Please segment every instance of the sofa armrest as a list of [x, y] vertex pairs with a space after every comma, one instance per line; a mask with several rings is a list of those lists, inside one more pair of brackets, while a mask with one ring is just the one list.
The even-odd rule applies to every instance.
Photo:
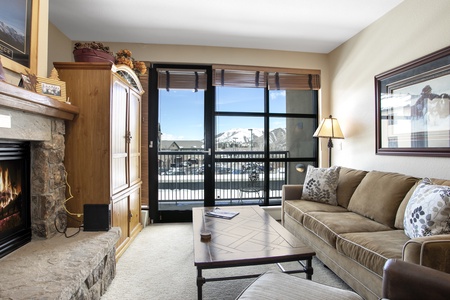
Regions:
[[303, 187], [303, 185], [299, 184], [291, 184], [287, 185], [283, 185], [282, 188], [282, 201], [289, 200], [297, 200], [301, 199]]
[[303, 185], [299, 184], [291, 184], [287, 185], [283, 185], [282, 187], [282, 191], [281, 212], [281, 224], [285, 225], [284, 224], [284, 204], [285, 200], [300, 200], [302, 195]]
[[383, 272], [382, 295], [383, 299], [397, 300], [416, 299], [426, 299], [441, 300], [448, 299], [450, 292], [450, 274], [449, 274], [425, 267], [395, 259], [389, 259], [385, 264]]
[[432, 268], [443, 272], [450, 273], [450, 234], [442, 234], [444, 235], [425, 236], [427, 237], [414, 238], [405, 243], [402, 252], [402, 257], [404, 261]]

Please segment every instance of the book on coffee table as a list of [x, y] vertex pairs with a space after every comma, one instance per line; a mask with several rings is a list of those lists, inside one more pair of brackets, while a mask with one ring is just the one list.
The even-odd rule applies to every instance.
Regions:
[[227, 219], [231, 219], [237, 215], [239, 214], [239, 212], [229, 211], [218, 209], [217, 208], [213, 210], [205, 213], [205, 216], [212, 217], [222, 218]]

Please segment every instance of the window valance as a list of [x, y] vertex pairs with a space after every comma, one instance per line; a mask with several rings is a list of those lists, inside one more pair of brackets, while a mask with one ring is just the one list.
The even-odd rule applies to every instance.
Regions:
[[213, 65], [213, 85], [218, 86], [246, 87], [257, 88], [268, 88], [272, 90], [316, 90], [320, 89], [320, 71], [318, 70], [295, 69], [283, 68], [260, 67], [246, 66], [222, 65]]
[[196, 69], [157, 69], [158, 77], [158, 89], [164, 89], [168, 91], [172, 89], [187, 89], [195, 91], [202, 90], [206, 90], [207, 86], [207, 77], [206, 70]]

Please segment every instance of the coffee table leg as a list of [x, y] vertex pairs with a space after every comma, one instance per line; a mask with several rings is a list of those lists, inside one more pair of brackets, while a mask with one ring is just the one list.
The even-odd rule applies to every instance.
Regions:
[[306, 277], [308, 280], [312, 280], [313, 271], [312, 264], [312, 258], [308, 259], [307, 258], [307, 263], [305, 273], [306, 271]]
[[197, 286], [198, 296], [198, 300], [202, 300], [202, 287], [205, 282], [205, 278], [202, 275], [202, 269], [198, 267], [197, 268]]

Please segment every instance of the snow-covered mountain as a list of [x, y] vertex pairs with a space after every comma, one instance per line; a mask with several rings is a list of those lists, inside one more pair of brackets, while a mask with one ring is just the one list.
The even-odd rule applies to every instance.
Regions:
[[[251, 131], [246, 128], [236, 128], [217, 134], [216, 137], [216, 143], [222, 148], [245, 147], [249, 147], [251, 142], [254, 150], [263, 150], [264, 140], [264, 130], [255, 128]], [[277, 150], [284, 150], [286, 145], [286, 128], [276, 128], [269, 133], [270, 146], [272, 151]], [[252, 133], [252, 138], [249, 137]]]
[[25, 36], [6, 24], [4, 22], [0, 21], [0, 40], [18, 49], [22, 49], [23, 50], [25, 43]]
[[[228, 143], [245, 144], [249, 144], [251, 139], [254, 141], [259, 137], [262, 137], [264, 131], [261, 129], [256, 129], [256, 128], [251, 131], [248, 129], [238, 128], [234, 128], [236, 129], [231, 129], [227, 131], [220, 133], [216, 135], [216, 142], [219, 143]], [[252, 138], [250, 138], [251, 133], [252, 134]]]

